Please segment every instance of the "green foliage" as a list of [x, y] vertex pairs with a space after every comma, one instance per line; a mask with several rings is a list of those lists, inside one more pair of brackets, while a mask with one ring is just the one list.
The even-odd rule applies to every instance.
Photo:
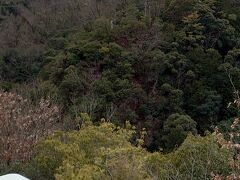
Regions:
[[51, 102], [58, 103], [59, 103], [60, 99], [59, 95], [58, 97], [58, 93], [59, 93], [57, 88], [55, 85], [48, 81], [34, 81], [29, 84], [21, 85], [17, 84], [16, 83], [12, 89], [16, 92], [24, 97], [30, 101], [34, 104], [37, 104], [43, 97], [43, 99], [47, 99], [47, 98], [51, 99]]
[[[85, 124], [80, 131], [71, 132], [67, 133], [58, 132], [52, 137], [44, 141], [39, 145], [38, 149], [38, 153], [36, 157], [33, 162], [33, 174], [35, 178], [48, 179], [53, 179], [53, 174], [58, 173], [57, 177], [65, 179], [68, 177], [68, 170], [75, 172], [76, 177], [85, 175], [78, 174], [81, 172], [89, 173], [87, 169], [93, 170], [97, 171], [96, 167], [100, 168], [101, 166], [97, 163], [105, 163], [101, 160], [105, 160], [108, 158], [104, 156], [106, 151], [113, 150], [119, 150], [122, 148], [130, 148], [131, 146], [129, 140], [133, 132], [131, 130], [123, 129], [118, 128], [112, 124], [108, 123], [103, 123], [99, 126], [94, 126], [90, 124], [86, 125], [88, 117], [84, 114], [81, 115], [85, 122], [82, 124]], [[111, 153], [107, 153], [108, 156]]]
[[87, 85], [83, 78], [83, 76], [76, 67], [72, 66], [70, 66], [65, 70], [64, 74], [65, 74], [62, 82], [61, 83], [59, 87], [62, 97], [66, 97], [69, 102], [69, 100], [70, 98], [74, 98], [78, 97], [78, 96], [83, 94], [85, 90]]
[[[4, 5], [0, 7], [0, 88], [8, 91], [12, 90], [17, 91], [36, 103], [42, 98], [49, 96], [62, 107], [62, 114], [67, 130], [74, 130], [80, 128], [82, 120], [79, 113], [86, 112], [96, 122], [103, 118], [122, 126], [126, 120], [130, 120], [139, 129], [146, 127], [147, 134], [145, 144], [148, 149], [154, 151], [162, 148], [171, 149], [182, 141], [186, 135], [182, 136], [180, 141], [166, 143], [164, 139], [171, 139], [172, 134], [164, 128], [169, 123], [168, 117], [176, 113], [188, 115], [197, 123], [196, 127], [197, 133], [203, 134], [207, 130], [212, 131], [214, 126], [235, 116], [237, 112], [233, 109], [228, 110], [227, 105], [232, 98], [232, 90], [240, 88], [239, 52], [240, 42], [240, 10], [239, 3], [233, 0], [173, 0], [161, 1], [151, 0], [147, 1], [139, 0], [119, 1], [90, 1], [86, 3], [74, 0], [69, 3], [63, 0], [56, 4], [43, 1], [31, 0], [33, 1], [5, 1], [0, 3]], [[95, 170], [93, 166], [85, 168]], [[17, 10], [20, 6], [24, 10]]]
[[[164, 179], [196, 179], [211, 178], [211, 172], [217, 173], [220, 172], [226, 175], [230, 173], [230, 168], [228, 161], [231, 153], [225, 149], [218, 146], [214, 135], [208, 135], [204, 137], [189, 135], [183, 144], [174, 152], [165, 155], [158, 152], [152, 153], [146, 151], [140, 146], [134, 147], [129, 141], [134, 133], [132, 129], [125, 129], [119, 128], [110, 123], [103, 122], [98, 126], [94, 126], [90, 124], [87, 126], [82, 126], [81, 130], [68, 133], [59, 132], [39, 144], [37, 153], [30, 167], [32, 175], [30, 177], [37, 179], [53, 179], [53, 178], [61, 180], [70, 179], [118, 179], [122, 180], [129, 179]], [[192, 120], [188, 117], [183, 116], [183, 119]], [[127, 122], [126, 128], [132, 128]]]
[[231, 156], [231, 152], [229, 152], [225, 149], [221, 149], [216, 142], [215, 136], [209, 135], [205, 137], [196, 137], [192, 135], [189, 135], [182, 145], [175, 151], [171, 153], [164, 156], [158, 153], [150, 154], [147, 159], [147, 166], [149, 167], [150, 173], [153, 173], [154, 177], [158, 179], [178, 179], [182, 180], [187, 179], [211, 179], [211, 173], [223, 172], [223, 174], [228, 174], [230, 171], [230, 166], [227, 161], [230, 156]]
[[96, 38], [100, 38], [105, 40], [106, 41], [110, 40], [111, 36], [111, 23], [109, 19], [101, 18], [99, 19], [97, 19], [94, 23], [92, 29], [93, 27], [93, 34]]
[[0, 55], [0, 72], [1, 80], [3, 80], [14, 83], [21, 83], [27, 81], [31, 79], [38, 74], [43, 64], [43, 56], [40, 47], [36, 47], [40, 49], [30, 48], [24, 52], [23, 53], [21, 49], [8, 49]]
[[174, 21], [180, 23], [184, 15], [188, 14], [192, 11], [194, 11], [194, 5], [195, 5], [197, 1], [195, 0], [183, 0], [182, 3], [178, 3], [180, 2], [176, 0], [173, 0], [169, 1], [169, 2], [165, 12], [164, 13], [164, 18], [165, 18], [169, 21]]
[[165, 147], [172, 149], [177, 146], [181, 145], [181, 144], [184, 140], [187, 137], [188, 133], [196, 134], [197, 132], [196, 125], [197, 123], [188, 116], [187, 115], [173, 114], [172, 115], [171, 114], [165, 122], [164, 121], [163, 130], [165, 135], [162, 137], [164, 142], [165, 142]]

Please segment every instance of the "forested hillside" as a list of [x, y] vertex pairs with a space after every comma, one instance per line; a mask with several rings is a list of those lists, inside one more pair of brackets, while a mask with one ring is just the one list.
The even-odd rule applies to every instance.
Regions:
[[19, 172], [33, 179], [117, 179], [121, 180], [130, 179], [211, 179], [240, 178], [240, 145], [238, 119], [240, 104], [239, 90], [240, 86], [240, 0], [47, 0], [0, 0], [0, 174], [11, 172]]

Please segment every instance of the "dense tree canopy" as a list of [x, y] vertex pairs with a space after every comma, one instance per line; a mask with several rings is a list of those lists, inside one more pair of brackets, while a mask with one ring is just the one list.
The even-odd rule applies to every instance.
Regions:
[[[55, 145], [60, 148], [58, 154], [63, 159], [52, 159], [49, 172], [44, 172], [47, 177], [62, 179], [81, 178], [84, 173], [92, 177], [111, 179], [111, 175], [124, 179], [124, 175], [138, 179], [146, 179], [154, 176], [145, 167], [145, 161], [140, 156], [148, 156], [146, 152], [133, 146], [138, 144], [138, 138], [143, 141], [142, 147], [151, 152], [160, 151], [164, 153], [173, 151], [187, 153], [187, 149], [181, 148], [186, 137], [190, 138], [185, 143], [194, 139], [189, 133], [193, 135], [203, 135], [207, 132], [212, 133], [217, 125], [224, 130], [229, 129], [229, 122], [238, 115], [238, 109], [228, 106], [240, 88], [240, 2], [235, 0], [111, 0], [1, 0], [0, 5], [0, 89], [6, 93], [13, 92], [27, 99], [35, 108], [44, 99], [49, 99], [49, 104], [56, 104], [59, 109], [59, 115], [60, 129], [65, 131], [50, 138], [40, 145], [40, 152], [43, 145], [50, 149], [54, 149]], [[90, 135], [92, 131], [101, 131], [102, 126], [90, 126], [81, 131], [83, 123], [82, 113], [87, 113], [93, 124], [98, 124], [102, 118], [111, 123], [111, 127], [124, 127], [126, 120], [134, 125], [136, 132], [130, 141], [132, 145], [124, 139], [119, 147], [124, 150], [116, 150], [114, 139], [109, 140], [111, 156], [107, 165], [101, 165], [93, 163], [95, 157], [103, 160], [104, 154], [90, 153], [96, 154], [90, 158], [85, 157], [89, 152], [76, 143], [78, 136], [85, 136], [84, 131]], [[79, 173], [73, 165], [75, 155], [62, 140], [62, 135], [69, 140], [80, 154], [76, 159], [92, 163], [79, 164]], [[89, 142], [91, 147], [97, 142], [106, 141], [104, 147], [109, 141], [100, 133], [99, 137], [92, 133], [93, 142]], [[129, 163], [130, 168], [135, 168], [138, 174], [132, 174], [121, 166], [121, 162], [114, 159], [120, 159]], [[64, 147], [73, 157], [65, 157], [62, 152]], [[179, 177], [172, 177], [186, 179], [190, 177], [183, 172]], [[120, 166], [124, 173], [115, 172], [115, 166]], [[158, 154], [160, 161], [169, 159]], [[166, 169], [160, 169], [158, 174], [164, 173]], [[181, 167], [177, 162], [177, 170], [182, 171]], [[105, 134], [110, 133], [108, 124]], [[141, 139], [143, 128], [146, 135]], [[204, 171], [199, 167], [199, 173]], [[95, 173], [90, 175], [89, 170]], [[68, 172], [63, 171], [68, 168]]]
[[[31, 169], [32, 175], [35, 179], [53, 179], [53, 175], [57, 179], [62, 180], [73, 179], [118, 179], [122, 180], [127, 179], [173, 179], [197, 179], [210, 178], [212, 173], [222, 172], [222, 176], [232, 172], [227, 159], [230, 158], [230, 153], [225, 149], [221, 149], [216, 142], [215, 137], [211, 135], [204, 137], [195, 137], [190, 135], [180, 147], [178, 150], [167, 155], [159, 153], [150, 153], [140, 147], [135, 147], [128, 141], [134, 131], [130, 129], [122, 129], [117, 127], [110, 123], [103, 122], [100, 126], [84, 125], [80, 131], [73, 132], [65, 134], [59, 133], [41, 143], [37, 154], [32, 163]], [[126, 128], [132, 128], [128, 124]]]

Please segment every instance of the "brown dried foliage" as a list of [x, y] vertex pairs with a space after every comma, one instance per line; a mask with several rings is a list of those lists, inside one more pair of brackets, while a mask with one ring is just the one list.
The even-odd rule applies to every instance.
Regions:
[[[240, 118], [235, 118], [235, 119], [231, 126], [231, 132], [229, 132], [229, 135], [230, 139], [228, 140], [226, 140], [221, 132], [220, 133], [218, 129], [216, 129], [215, 133], [219, 144], [222, 148], [226, 148], [234, 152], [234, 156], [230, 159], [229, 160], [229, 164], [232, 170], [232, 174], [226, 177], [216, 174], [212, 174], [213, 179], [216, 180], [226, 180], [224, 179], [231, 180], [239, 180], [240, 178], [240, 144], [233, 139], [235, 139], [240, 137], [240, 133], [237, 129], [238, 126], [240, 126]], [[232, 103], [229, 104], [229, 106], [234, 105], [239, 111], [240, 109], [240, 97], [238, 91], [236, 94], [236, 100]]]
[[18, 95], [13, 93], [9, 93], [0, 91], [0, 158], [2, 162], [0, 162], [9, 165], [14, 162], [18, 161], [23, 163], [29, 161], [33, 152], [33, 148], [39, 140], [53, 133], [59, 127], [58, 123], [60, 119], [59, 112], [59, 108], [51, 104], [49, 100], [41, 100], [37, 106], [33, 105], [25, 99]]

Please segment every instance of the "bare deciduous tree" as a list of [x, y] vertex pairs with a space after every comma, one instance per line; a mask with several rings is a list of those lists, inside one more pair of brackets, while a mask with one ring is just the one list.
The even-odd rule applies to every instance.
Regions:
[[1, 161], [7, 163], [5, 164], [10, 164], [15, 161], [26, 162], [30, 160], [35, 144], [41, 139], [51, 134], [56, 130], [60, 128], [59, 123], [60, 118], [59, 114], [59, 110], [57, 106], [51, 105], [50, 101], [46, 100], [41, 100], [37, 106], [34, 106], [25, 99], [18, 95], [13, 93], [0, 92], [0, 155]]

